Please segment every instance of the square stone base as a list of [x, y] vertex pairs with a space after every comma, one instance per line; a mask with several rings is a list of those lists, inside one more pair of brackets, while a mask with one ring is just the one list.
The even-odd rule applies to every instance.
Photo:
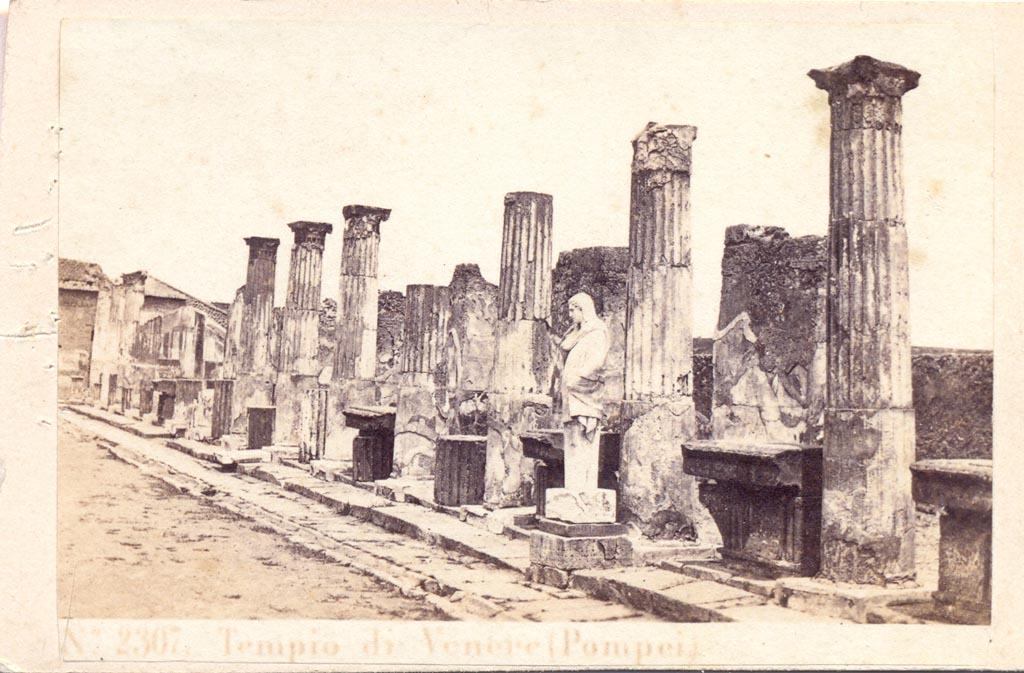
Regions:
[[563, 488], [549, 488], [546, 493], [545, 502], [545, 518], [559, 520], [571, 523], [616, 523], [616, 492], [609, 489], [595, 489], [591, 491], [578, 492]]
[[542, 531], [531, 533], [530, 544], [530, 563], [567, 571], [616, 567], [631, 564], [632, 548], [629, 539], [624, 535], [617, 535], [593, 537], [566, 537]]
[[602, 537], [624, 535], [628, 532], [628, 528], [625, 524], [613, 523], [591, 523], [575, 524], [539, 517], [536, 521], [536, 526], [538, 530], [563, 537]]

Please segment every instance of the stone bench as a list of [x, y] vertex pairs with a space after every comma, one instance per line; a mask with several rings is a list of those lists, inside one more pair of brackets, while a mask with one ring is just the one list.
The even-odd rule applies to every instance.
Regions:
[[723, 541], [719, 551], [723, 558], [752, 563], [774, 574], [814, 575], [818, 570], [820, 557], [822, 473], [822, 447], [785, 443], [752, 443], [721, 441], [694, 441], [683, 444], [683, 471], [700, 479], [699, 496], [718, 525]]
[[483, 503], [485, 482], [486, 437], [477, 435], [441, 435], [437, 439], [434, 485], [434, 499], [436, 503], [448, 506], [478, 504]]
[[911, 467], [913, 496], [917, 503], [941, 508], [940, 526], [938, 591], [933, 595], [939, 608], [955, 621], [979, 624], [990, 624], [991, 602], [992, 535], [992, 461], [979, 459], [935, 459], [915, 462]]
[[[564, 486], [564, 436], [562, 430], [536, 430], [520, 434], [524, 456], [536, 460], [534, 479], [534, 490], [537, 516], [543, 517], [545, 513], [545, 494], [548, 488], [560, 488]], [[618, 433], [602, 432], [600, 437], [598, 487], [617, 491], [617, 474], [620, 462], [621, 444], [621, 437]]]
[[393, 467], [394, 441], [394, 433], [396, 413], [395, 407], [385, 406], [353, 406], [342, 410], [346, 420], [346, 426], [357, 430], [358, 434], [353, 441], [353, 480], [358, 481], [374, 481], [389, 478]]

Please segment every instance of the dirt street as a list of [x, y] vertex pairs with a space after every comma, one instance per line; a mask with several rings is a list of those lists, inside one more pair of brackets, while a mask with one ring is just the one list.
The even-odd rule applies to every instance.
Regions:
[[421, 602], [400, 596], [396, 591], [350, 569], [305, 556], [274, 535], [253, 530], [250, 523], [190, 497], [176, 493], [158, 481], [117, 460], [91, 438], [61, 420], [58, 447], [58, 616], [84, 618], [263, 619], [448, 619], [445, 615]]

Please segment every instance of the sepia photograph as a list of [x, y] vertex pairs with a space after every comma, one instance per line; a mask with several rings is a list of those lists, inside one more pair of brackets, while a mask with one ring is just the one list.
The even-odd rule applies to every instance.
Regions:
[[[33, 302], [26, 285], [7, 285], [39, 319], [10, 321], [51, 363], [38, 379], [40, 445], [6, 454], [0, 499], [15, 503], [33, 471], [53, 500], [33, 513], [52, 532], [30, 567], [48, 576], [31, 609], [51, 618], [37, 654], [63, 670], [188, 670], [189, 665], [630, 668], [875, 665], [993, 666], [978, 654], [995, 632], [994, 556], [993, 483], [995, 384], [1001, 330], [999, 260], [998, 156], [1005, 39], [995, 7], [937, 4], [456, 3], [404, 4], [233, 2], [165, 7], [159, 3], [11, 1], [3, 94], [4, 176], [28, 162], [14, 132], [49, 141], [33, 158], [39, 210], [0, 183], [14, 235], [42, 252], [13, 248], [9, 274], [48, 283]], [[48, 89], [44, 115], [28, 113], [28, 87]], [[767, 657], [765, 633], [788, 633], [786, 651]], [[0, 652], [0, 670], [44, 670], [31, 665]], [[847, 657], [876, 641], [878, 660]]]

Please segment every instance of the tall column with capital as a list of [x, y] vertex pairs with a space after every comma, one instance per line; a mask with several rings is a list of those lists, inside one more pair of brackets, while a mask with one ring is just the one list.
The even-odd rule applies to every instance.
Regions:
[[692, 294], [690, 198], [691, 149], [698, 129], [687, 125], [661, 125], [651, 122], [633, 141], [625, 347], [625, 397], [622, 408], [623, 432], [620, 472], [619, 522], [636, 524], [645, 535], [660, 539], [691, 539], [703, 536], [705, 530], [713, 537], [714, 525], [697, 499], [695, 480], [682, 472], [681, 444], [696, 435], [696, 421], [692, 393]]
[[914, 577], [914, 506], [910, 466], [915, 457], [915, 426], [911, 387], [911, 346], [909, 332], [909, 276], [902, 173], [902, 95], [917, 86], [920, 75], [904, 67], [859, 55], [851, 61], [832, 68], [808, 72], [818, 87], [828, 92], [831, 111], [829, 254], [829, 275], [826, 313], [828, 361], [824, 445], [821, 575], [832, 580], [876, 584], [900, 582]]
[[242, 369], [243, 373], [267, 376], [274, 374], [270, 332], [272, 328], [277, 249], [280, 242], [277, 238], [249, 237], [244, 239], [249, 248], [246, 282], [243, 293], [244, 308], [243, 312], [241, 348], [242, 352]]
[[380, 238], [380, 224], [388, 219], [391, 211], [387, 209], [358, 205], [344, 206], [343, 213], [346, 223], [343, 239], [340, 286], [337, 314], [337, 340], [333, 371], [333, 378], [337, 381], [357, 379], [368, 380], [373, 379], [376, 371], [376, 341], [378, 310], [378, 257]]
[[322, 263], [326, 236], [334, 229], [330, 223], [294, 222], [288, 225], [294, 233], [294, 243], [291, 253], [287, 294], [283, 322], [280, 359], [282, 372], [306, 375], [316, 375], [319, 371], [319, 323], [322, 275]]
[[492, 377], [486, 462], [485, 501], [491, 507], [521, 506], [533, 502], [532, 460], [524, 458], [519, 432], [551, 425], [551, 357], [548, 333], [551, 316], [553, 199], [551, 195], [532, 192], [514, 192], [506, 195], [498, 299], [498, 318], [495, 331], [495, 364]]
[[437, 383], [445, 355], [445, 347], [450, 309], [448, 287], [428, 285], [407, 285], [400, 381], [396, 409], [394, 449], [394, 470], [401, 476], [425, 476], [433, 474], [437, 436], [443, 429], [436, 398]]

